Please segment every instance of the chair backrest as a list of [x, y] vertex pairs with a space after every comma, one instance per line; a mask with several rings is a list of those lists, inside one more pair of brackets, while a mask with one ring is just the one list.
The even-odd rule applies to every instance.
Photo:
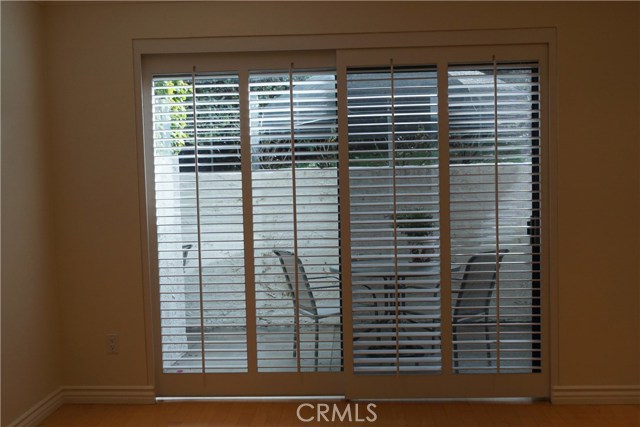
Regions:
[[495, 286], [497, 268], [505, 254], [509, 252], [507, 249], [501, 249], [497, 258], [495, 252], [487, 252], [472, 256], [467, 263], [454, 309], [454, 322], [466, 316], [486, 315], [488, 312], [492, 294]]
[[294, 306], [296, 301], [295, 294], [296, 296], [296, 266], [298, 273], [298, 306], [300, 311], [312, 316], [317, 316], [318, 313], [313, 293], [310, 286], [302, 261], [291, 252], [286, 250], [272, 250], [279, 258], [283, 271], [285, 277], [293, 298]]

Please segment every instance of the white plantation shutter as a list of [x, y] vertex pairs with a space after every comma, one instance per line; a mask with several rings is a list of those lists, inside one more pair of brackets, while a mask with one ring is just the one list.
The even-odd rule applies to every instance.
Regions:
[[153, 78], [153, 136], [155, 175], [155, 216], [157, 220], [158, 267], [163, 371], [169, 373], [215, 372], [245, 372], [247, 368], [246, 327], [242, 214], [242, 184], [240, 172], [239, 82], [237, 75], [187, 75]]
[[[249, 78], [249, 99], [251, 123], [251, 146], [254, 240], [257, 320], [258, 372], [337, 371], [342, 370], [341, 305], [340, 282], [336, 272], [339, 261], [339, 239], [337, 150], [337, 109], [335, 72], [311, 71], [270, 73], [253, 72]], [[279, 257], [275, 251], [282, 251], [296, 255], [302, 265], [296, 273], [295, 257]], [[291, 273], [285, 275], [282, 262]], [[305, 292], [307, 284], [316, 290]]]
[[354, 371], [359, 372], [434, 372], [440, 370], [441, 360], [440, 345], [439, 233], [437, 107], [436, 72], [434, 68], [404, 68], [391, 66], [377, 69], [350, 69], [347, 74], [351, 238], [353, 305]]
[[[546, 65], [539, 54], [540, 62], [478, 62], [490, 57], [487, 49], [408, 48], [352, 49], [314, 54], [283, 52], [246, 55], [222, 55], [210, 58], [188, 57], [204, 69], [236, 72], [170, 74], [180, 57], [145, 75], [152, 102], [145, 102], [145, 135], [152, 135], [152, 152], [147, 151], [150, 207], [150, 239], [158, 248], [151, 256], [157, 325], [159, 389], [208, 394], [296, 394], [310, 390], [306, 379], [314, 378], [322, 392], [385, 397], [387, 385], [401, 397], [437, 397], [438, 386], [450, 391], [453, 384], [465, 395], [487, 395], [481, 387], [500, 382], [499, 390], [547, 390], [542, 372], [546, 372], [543, 319], [542, 248], [542, 158], [541, 97]], [[246, 389], [236, 376], [206, 374], [248, 373]], [[521, 52], [505, 47], [506, 58], [518, 58]], [[510, 388], [519, 379], [526, 380], [521, 387]]]
[[537, 63], [498, 63], [496, 64], [450, 66], [448, 76], [451, 238], [452, 269], [457, 267], [463, 270], [453, 282], [454, 296], [452, 304], [453, 340], [453, 362], [455, 373], [503, 373], [538, 372], [540, 367], [540, 251], [539, 244], [540, 192], [539, 88]]

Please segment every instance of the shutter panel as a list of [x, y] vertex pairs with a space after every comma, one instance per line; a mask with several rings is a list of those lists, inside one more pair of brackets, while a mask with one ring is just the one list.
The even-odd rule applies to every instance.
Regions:
[[452, 269], [460, 268], [463, 272], [454, 276], [452, 310], [454, 371], [460, 373], [511, 373], [540, 371], [540, 283], [539, 226], [540, 210], [539, 177], [539, 94], [537, 64], [526, 63], [500, 64], [450, 66], [448, 75], [451, 237]]
[[354, 368], [356, 372], [436, 372], [441, 368], [440, 329], [438, 163], [437, 124], [437, 78], [435, 68], [391, 67], [370, 69], [349, 69], [347, 75], [350, 200], [353, 306]]
[[338, 371], [342, 369], [341, 307], [340, 284], [337, 269], [339, 262], [338, 178], [337, 171], [337, 101], [335, 72], [313, 71], [270, 73], [253, 72], [249, 78], [251, 131], [253, 211], [257, 322], [258, 368], [259, 372]]
[[158, 251], [158, 265], [163, 371], [167, 373], [198, 372], [247, 372], [247, 364], [242, 205], [242, 182], [240, 172], [239, 84], [237, 75], [198, 75], [184, 75], [153, 78], [153, 129], [155, 189]]

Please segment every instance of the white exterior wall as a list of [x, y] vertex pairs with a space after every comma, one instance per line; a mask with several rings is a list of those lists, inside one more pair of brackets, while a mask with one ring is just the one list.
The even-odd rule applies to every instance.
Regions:
[[[291, 191], [287, 193], [281, 189], [291, 189], [291, 172], [287, 170], [261, 170], [252, 172], [253, 180], [275, 179], [279, 188], [264, 187], [253, 190], [253, 202], [257, 207], [262, 203], [274, 203], [272, 198], [269, 202], [265, 197], [276, 191], [283, 192], [277, 211], [268, 215], [261, 215], [260, 220], [279, 223], [286, 225], [274, 238], [272, 231], [267, 235], [259, 230], [254, 231], [256, 290], [267, 294], [274, 299], [272, 305], [269, 300], [262, 300], [259, 308], [268, 310], [271, 306], [282, 307], [282, 299], [290, 300], [289, 291], [278, 260], [272, 256], [272, 249], [293, 249], [292, 212], [293, 197]], [[305, 187], [299, 187], [297, 193], [298, 219], [324, 221], [328, 223], [334, 221], [336, 227], [333, 231], [298, 230], [298, 253], [309, 275], [327, 275], [331, 266], [337, 266], [339, 262], [337, 251], [333, 248], [320, 248], [314, 243], [319, 239], [330, 239], [338, 242], [339, 234], [336, 214], [317, 213], [311, 203], [322, 203], [338, 205], [338, 190], [336, 186], [337, 173], [335, 169], [308, 170], [300, 168], [297, 172], [297, 183], [304, 183]], [[500, 171], [518, 179], [514, 182], [500, 184], [499, 188], [502, 193], [499, 203], [501, 211], [513, 208], [531, 208], [531, 200], [508, 200], [516, 189], [531, 188], [531, 165], [527, 164], [500, 165]], [[490, 164], [460, 167], [452, 166], [450, 172], [452, 176], [457, 176], [457, 182], [476, 182], [483, 184], [493, 182], [493, 168]], [[226, 233], [228, 226], [223, 223], [213, 223], [204, 228], [207, 233], [215, 232], [220, 242], [202, 244], [205, 251], [208, 245], [225, 248], [227, 239], [235, 241], [228, 250], [236, 256], [242, 252], [242, 247], [237, 244], [237, 233]], [[222, 189], [238, 185], [241, 172], [200, 172], [200, 181], [215, 182], [217, 188]], [[185, 290], [184, 279], [177, 278], [175, 284], [165, 290], [175, 289], [174, 301], [185, 301], [184, 308], [197, 308], [197, 302], [188, 303], [182, 294]], [[244, 267], [238, 263], [237, 267], [212, 270], [224, 274], [238, 274], [237, 284], [244, 283]], [[501, 229], [501, 243], [522, 244], [522, 248], [529, 250], [528, 239], [522, 238], [517, 239], [509, 238], [506, 229]], [[176, 174], [175, 191], [186, 188], [184, 182], [191, 182], [195, 179], [193, 173]], [[433, 184], [438, 180], [434, 170], [422, 175], [416, 175], [416, 186], [421, 179], [426, 184]], [[480, 222], [491, 230], [495, 225], [495, 216], [486, 213], [486, 218]], [[229, 311], [244, 307], [244, 301], [228, 301]], [[185, 330], [186, 322], [182, 320], [175, 320], [175, 333]], [[216, 205], [202, 209], [203, 215], [216, 216]], [[243, 200], [239, 198], [220, 201], [224, 205], [240, 205]], [[464, 231], [459, 231], [451, 242], [462, 241], [468, 238]], [[187, 263], [197, 264], [197, 254], [190, 250]], [[512, 261], [524, 261], [528, 256], [509, 255]], [[281, 308], [268, 314], [286, 315]], [[203, 268], [215, 267], [215, 263], [208, 262]], [[460, 178], [461, 174], [474, 175], [467, 179]], [[455, 262], [466, 262], [460, 257], [454, 257]], [[317, 190], [311, 191], [312, 183], [317, 183]], [[508, 271], [510, 267], [504, 266], [503, 271]], [[528, 276], [522, 275], [523, 280], [528, 280]], [[239, 214], [236, 222], [242, 222]], [[184, 349], [178, 345], [176, 351]], [[351, 173], [363, 173], [357, 170]], [[468, 187], [471, 192], [474, 187]], [[323, 260], [318, 262], [318, 256]]]

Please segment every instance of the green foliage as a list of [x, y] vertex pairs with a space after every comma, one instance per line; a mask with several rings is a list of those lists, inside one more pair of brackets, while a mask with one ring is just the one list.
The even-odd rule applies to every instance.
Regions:
[[410, 212], [397, 213], [395, 217], [396, 221], [396, 228], [400, 229], [405, 235], [413, 237], [421, 237], [433, 235], [433, 229], [436, 228], [436, 224], [432, 221], [433, 217], [430, 213], [414, 211]]
[[[168, 117], [170, 121], [170, 136], [172, 140], [171, 147], [182, 147], [186, 145], [185, 139], [189, 136], [184, 130], [187, 126], [187, 106], [184, 105], [193, 92], [191, 86], [183, 80], [161, 80], [154, 83], [158, 87], [164, 87], [167, 89], [160, 89], [155, 92], [158, 95], [166, 95], [170, 97], [165, 98], [169, 112]], [[179, 153], [178, 149], [175, 153]]]

